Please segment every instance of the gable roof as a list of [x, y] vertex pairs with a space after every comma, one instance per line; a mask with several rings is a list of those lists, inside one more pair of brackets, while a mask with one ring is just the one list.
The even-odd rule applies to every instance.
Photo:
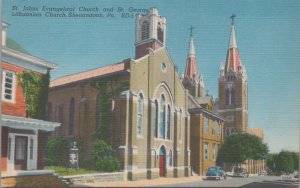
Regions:
[[22, 46], [12, 39], [7, 37], [6, 40], [6, 47], [16, 51], [21, 52], [25, 54], [31, 55], [30, 53], [25, 50]]
[[132, 59], [127, 59], [119, 63], [110, 65], [94, 69], [77, 73], [61, 77], [54, 80], [50, 82], [50, 88], [51, 88], [80, 81], [86, 80], [99, 77], [113, 74], [117, 74], [121, 72], [125, 72], [126, 70], [126, 65], [125, 67], [126, 62], [130, 61]]

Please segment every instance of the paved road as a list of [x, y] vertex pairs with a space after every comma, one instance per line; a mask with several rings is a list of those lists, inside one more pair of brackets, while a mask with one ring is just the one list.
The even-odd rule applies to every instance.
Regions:
[[225, 180], [209, 180], [197, 181], [188, 183], [176, 184], [166, 185], [163, 187], [234, 187], [253, 188], [266, 188], [291, 188], [298, 187], [299, 184], [295, 185], [296, 184], [280, 182], [280, 177], [272, 176], [253, 176], [248, 178], [234, 177], [229, 177]]

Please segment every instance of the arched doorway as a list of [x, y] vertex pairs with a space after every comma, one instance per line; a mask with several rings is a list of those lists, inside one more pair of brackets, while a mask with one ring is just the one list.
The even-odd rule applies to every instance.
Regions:
[[159, 176], [162, 177], [166, 176], [166, 151], [164, 146], [161, 146], [159, 154]]

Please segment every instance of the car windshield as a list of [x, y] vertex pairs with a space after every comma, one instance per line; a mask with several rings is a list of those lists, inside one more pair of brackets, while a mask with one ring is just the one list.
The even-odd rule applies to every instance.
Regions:
[[211, 167], [213, 168], [209, 168], [208, 171], [209, 172], [217, 171], [217, 168], [215, 167]]

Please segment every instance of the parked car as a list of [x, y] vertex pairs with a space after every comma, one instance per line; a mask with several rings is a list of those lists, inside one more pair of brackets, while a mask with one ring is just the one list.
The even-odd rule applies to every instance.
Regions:
[[234, 170], [233, 176], [242, 177], [249, 177], [249, 173], [245, 170], [247, 169], [241, 168], [236, 167]]
[[225, 179], [226, 179], [226, 174], [222, 169], [222, 168], [218, 166], [216, 166], [208, 168], [206, 175], [206, 179], [217, 179], [221, 180], [222, 178]]

